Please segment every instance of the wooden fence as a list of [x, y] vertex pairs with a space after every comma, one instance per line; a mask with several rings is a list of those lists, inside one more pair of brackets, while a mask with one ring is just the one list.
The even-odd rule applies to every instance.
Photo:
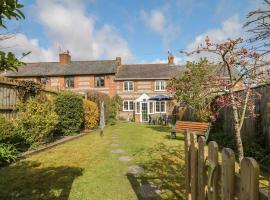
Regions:
[[[16, 105], [19, 99], [18, 96], [18, 88], [20, 85], [18, 80], [11, 79], [3, 77], [0, 77], [0, 114], [4, 114], [3, 115], [8, 118], [13, 118], [16, 114]], [[57, 92], [58, 91], [47, 88], [42, 89], [42, 93], [43, 92], [50, 95], [53, 95], [57, 93]]]
[[217, 142], [212, 141], [208, 143], [208, 149], [204, 137], [197, 138], [197, 136], [188, 132], [185, 133], [185, 160], [186, 172], [185, 170], [186, 178], [186, 199], [191, 200], [218, 200], [216, 199], [229, 200], [239, 199], [242, 200], [270, 200], [270, 192], [259, 188], [259, 166], [253, 158], [244, 158], [241, 162], [239, 168], [235, 163], [235, 153], [230, 149], [225, 147], [222, 151], [220, 156], [219, 154]]

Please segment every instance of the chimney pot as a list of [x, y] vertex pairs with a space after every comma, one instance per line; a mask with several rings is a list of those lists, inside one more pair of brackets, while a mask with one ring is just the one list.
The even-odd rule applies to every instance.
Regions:
[[172, 53], [168, 51], [168, 64], [174, 64], [174, 57]]
[[59, 63], [62, 64], [69, 64], [71, 61], [71, 57], [68, 50], [65, 52], [59, 53]]

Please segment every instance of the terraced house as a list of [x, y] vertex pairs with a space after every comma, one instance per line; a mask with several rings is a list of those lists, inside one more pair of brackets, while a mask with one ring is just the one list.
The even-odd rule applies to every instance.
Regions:
[[162, 64], [122, 64], [120, 56], [113, 60], [87, 61], [72, 61], [68, 51], [59, 54], [59, 62], [49, 62], [29, 63], [19, 68], [19, 72], [8, 72], [4, 73], [5, 76], [11, 78], [36, 81], [54, 88], [67, 89], [84, 94], [88, 91], [91, 90], [102, 92], [107, 94], [111, 97], [117, 94], [123, 99], [122, 110], [120, 113], [120, 117], [126, 118], [128, 120], [134, 119], [138, 122], [147, 122], [150, 116], [154, 115], [158, 116], [171, 113], [174, 105], [173, 101], [160, 101], [150, 100], [153, 96], [163, 95], [167, 96], [169, 95], [166, 89], [166, 84], [169, 79], [181, 75], [185, 70], [184, 66], [175, 65], [173, 55], [169, 54], [168, 59], [168, 63]]

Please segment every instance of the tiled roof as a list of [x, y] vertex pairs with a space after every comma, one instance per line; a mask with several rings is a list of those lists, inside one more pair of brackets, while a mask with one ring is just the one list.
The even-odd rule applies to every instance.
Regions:
[[164, 64], [132, 64], [128, 65], [121, 65], [116, 75], [116, 80], [126, 80], [131, 79], [129, 80], [140, 79], [168, 79], [179, 76], [186, 70], [185, 66], [174, 65]]
[[101, 74], [112, 74], [116, 73], [117, 67], [117, 61], [113, 60], [105, 60], [103, 61], [73, 61], [68, 64], [61, 64], [58, 62], [45, 62], [33, 63], [29, 63], [19, 68], [18, 72], [7, 72], [3, 75], [5, 76], [12, 77], [27, 77], [46, 76], [69, 75], [78, 75]]

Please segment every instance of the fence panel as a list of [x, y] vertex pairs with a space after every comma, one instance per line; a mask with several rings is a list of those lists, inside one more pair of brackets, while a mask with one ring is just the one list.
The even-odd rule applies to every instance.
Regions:
[[206, 144], [205, 139], [201, 137], [196, 140], [196, 136], [186, 131], [185, 138], [185, 144], [186, 180], [186, 199], [191, 200], [203, 200], [207, 198], [209, 200], [215, 200], [219, 199], [226, 200], [232, 200], [236, 199], [245, 200], [270, 200], [270, 184], [269, 187], [269, 191], [264, 190], [259, 188], [259, 166], [253, 158], [245, 158], [241, 161], [239, 170], [240, 174], [235, 171], [235, 153], [230, 149], [224, 148], [221, 153], [221, 159], [219, 162], [218, 151], [218, 146], [216, 142], [212, 141], [208, 143], [208, 155], [206, 158]]
[[191, 198], [192, 200], [196, 200], [197, 199], [197, 195], [198, 177], [198, 152], [197, 143], [197, 139], [196, 135], [193, 135], [193, 133], [190, 137], [190, 142], [191, 162], [190, 161], [191, 165]]
[[240, 195], [240, 200], [258, 200], [259, 198], [259, 167], [256, 161], [252, 158], [245, 158], [241, 161], [240, 170], [240, 188], [241, 186]]
[[235, 157], [234, 153], [231, 149], [227, 148], [224, 148], [222, 151], [222, 159], [221, 174], [222, 200], [233, 200], [234, 198], [234, 187], [235, 179], [234, 181], [235, 173]]
[[205, 200], [205, 196], [206, 176], [206, 172], [205, 163], [206, 159], [205, 150], [206, 142], [204, 137], [199, 137], [198, 142], [198, 200]]
[[[11, 118], [15, 117], [17, 112], [16, 111], [16, 105], [18, 101], [19, 98], [18, 97], [19, 93], [18, 92], [20, 85], [18, 80], [10, 79], [4, 77], [0, 77], [0, 114], [1, 114], [10, 119]], [[49, 89], [44, 88], [41, 92], [47, 95], [53, 95], [57, 94], [58, 91], [56, 91]]]
[[209, 152], [208, 153], [208, 200], [216, 200], [218, 197], [218, 146], [216, 142], [212, 141], [210, 143], [209, 141], [208, 148]]
[[190, 199], [190, 132], [188, 131], [186, 131], [185, 136], [185, 184], [186, 194], [186, 198], [187, 200]]

